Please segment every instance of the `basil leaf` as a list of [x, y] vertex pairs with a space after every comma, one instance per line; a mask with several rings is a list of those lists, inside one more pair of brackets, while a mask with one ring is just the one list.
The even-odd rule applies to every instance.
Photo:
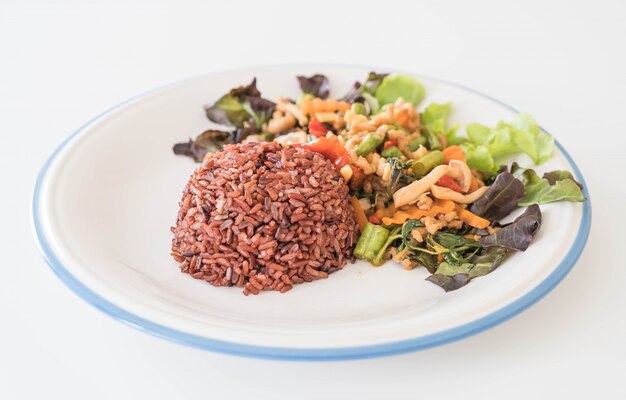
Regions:
[[438, 285], [443, 288], [446, 292], [455, 290], [467, 284], [473, 278], [486, 275], [496, 269], [504, 260], [508, 254], [506, 249], [499, 247], [493, 247], [482, 251], [480, 255], [476, 255], [468, 262], [463, 263], [459, 265], [453, 265], [446, 262], [440, 263], [434, 274], [427, 278], [427, 280]]

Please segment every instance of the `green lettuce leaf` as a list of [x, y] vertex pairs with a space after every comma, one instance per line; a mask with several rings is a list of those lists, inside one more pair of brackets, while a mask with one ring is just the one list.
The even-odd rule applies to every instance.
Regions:
[[533, 117], [528, 114], [518, 114], [511, 122], [512, 132], [513, 138], [517, 146], [525, 153], [538, 165], [543, 163], [549, 159], [554, 152], [555, 146], [553, 138], [541, 129], [539, 125]]
[[499, 121], [493, 129], [480, 124], [474, 123], [465, 126], [469, 142], [462, 145], [464, 152], [471, 154], [468, 158], [468, 164], [472, 167], [487, 172], [496, 172], [499, 165], [506, 163], [511, 157], [521, 153], [527, 154], [535, 164], [540, 164], [548, 160], [554, 152], [555, 146], [553, 138], [543, 131], [531, 115], [527, 114], [519, 114], [509, 123]]
[[435, 121], [447, 118], [451, 111], [451, 103], [449, 102], [441, 104], [436, 103], [432, 103], [428, 105], [421, 115], [421, 122], [427, 126], [433, 124]]
[[421, 121], [427, 130], [427, 133], [433, 135], [444, 135], [447, 139], [448, 145], [460, 144], [463, 140], [455, 135], [459, 127], [458, 124], [450, 128], [447, 128], [446, 120], [451, 111], [451, 103], [442, 103], [444, 104], [434, 103], [429, 104], [421, 114]]
[[519, 203], [520, 206], [525, 206], [533, 204], [543, 204], [552, 202], [563, 201], [581, 202], [585, 200], [580, 184], [574, 180], [572, 174], [566, 171], [554, 171], [546, 173], [541, 179], [532, 169], [525, 169], [520, 178], [525, 185], [525, 196]]
[[380, 84], [375, 91], [375, 95], [381, 107], [386, 104], [395, 103], [398, 98], [402, 98], [405, 102], [410, 102], [414, 105], [417, 105], [423, 98], [425, 94], [424, 86], [414, 78], [410, 76], [397, 74], [399, 75], [393, 75], [385, 76]]
[[498, 171], [498, 164], [495, 162], [493, 157], [486, 146], [482, 145], [477, 145], [470, 143], [466, 143], [461, 146], [465, 154], [466, 160], [468, 164], [471, 168], [486, 172], [490, 172], [494, 173]]

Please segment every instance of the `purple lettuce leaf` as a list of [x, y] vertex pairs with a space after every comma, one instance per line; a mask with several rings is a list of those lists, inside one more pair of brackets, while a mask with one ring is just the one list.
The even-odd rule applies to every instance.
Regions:
[[324, 75], [320, 74], [316, 74], [309, 77], [301, 76], [297, 76], [302, 92], [308, 94], [324, 99], [328, 98], [330, 91], [329, 86], [329, 82], [328, 78]]
[[498, 221], [510, 214], [517, 207], [519, 202], [524, 198], [524, 184], [512, 174], [508, 172], [499, 173], [489, 189], [482, 197], [472, 204], [470, 211], [475, 214], [480, 216], [493, 222]]
[[528, 207], [525, 212], [511, 223], [504, 226], [499, 230], [491, 235], [480, 238], [479, 242], [482, 246], [487, 248], [496, 246], [515, 251], [525, 251], [531, 243], [533, 237], [540, 227], [542, 215], [538, 205], [535, 204]]

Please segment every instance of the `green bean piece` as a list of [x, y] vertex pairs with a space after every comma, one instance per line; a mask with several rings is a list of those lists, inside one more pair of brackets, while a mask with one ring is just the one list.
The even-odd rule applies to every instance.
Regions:
[[407, 147], [408, 151], [413, 152], [417, 150], [421, 145], [426, 145], [428, 139], [424, 136], [420, 136], [409, 143]]
[[429, 129], [425, 129], [425, 135], [427, 139], [428, 143], [428, 146], [427, 146], [429, 150], [440, 150], [442, 147], [438, 137], [434, 132]]
[[403, 156], [403, 153], [395, 146], [391, 146], [381, 152], [381, 156], [385, 158], [390, 158], [394, 157], [399, 158]]
[[369, 133], [358, 146], [356, 152], [358, 156], [365, 156], [376, 150], [376, 149], [384, 140], [384, 138], [378, 136], [373, 133]]
[[366, 115], [367, 113], [367, 111], [365, 105], [362, 103], [354, 102], [356, 103], [353, 103], [351, 108], [354, 113], [360, 115]]
[[425, 175], [437, 166], [443, 164], [444, 157], [442, 151], [438, 150], [435, 150], [428, 153], [412, 164], [411, 168], [415, 176], [420, 177]]
[[363, 231], [355, 248], [354, 253], [355, 256], [360, 259], [364, 259], [372, 262], [382, 247], [384, 246], [389, 235], [389, 230], [379, 225], [368, 223]]

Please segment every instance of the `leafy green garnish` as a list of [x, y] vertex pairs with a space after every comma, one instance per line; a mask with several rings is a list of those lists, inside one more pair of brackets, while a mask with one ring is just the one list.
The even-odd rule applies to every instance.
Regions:
[[410, 242], [410, 236], [413, 229], [424, 226], [422, 222], [416, 219], [412, 219], [405, 222], [402, 226], [401, 234], [402, 238], [403, 247], [414, 249]]
[[404, 162], [397, 158], [390, 158], [386, 161], [391, 165], [391, 170], [390, 181], [388, 185], [389, 190], [388, 191], [390, 196], [401, 187], [405, 186], [413, 182], [416, 178], [409, 175], [404, 171], [412, 165], [411, 161], [406, 161]]
[[440, 263], [434, 274], [427, 278], [427, 280], [438, 285], [443, 288], [446, 292], [458, 289], [468, 283], [471, 279], [488, 274], [497, 268], [508, 255], [508, 251], [500, 247], [493, 247], [484, 250], [479, 254], [472, 257], [470, 261], [455, 265], [446, 262]]
[[301, 89], [304, 94], [309, 94], [315, 97], [318, 97], [324, 99], [328, 97], [330, 90], [329, 88], [330, 86], [328, 78], [324, 75], [320, 74], [315, 74], [309, 77], [298, 75], [297, 78]]
[[438, 232], [433, 236], [436, 242], [447, 249], [455, 249], [460, 250], [460, 248], [471, 248], [480, 247], [477, 241], [463, 236], [445, 232]]
[[521, 150], [525, 153], [538, 165], [543, 163], [548, 160], [552, 156], [555, 147], [553, 138], [541, 129], [539, 125], [533, 117], [528, 114], [520, 114], [511, 121], [512, 132], [515, 142]]
[[230, 132], [217, 130], [207, 130], [192, 140], [191, 139], [187, 142], [178, 143], [173, 146], [173, 152], [178, 155], [182, 155], [190, 157], [196, 162], [201, 162], [208, 151], [209, 152], [217, 152], [226, 144], [232, 143], [234, 138], [234, 132]]
[[543, 204], [552, 202], [563, 201], [581, 202], [585, 200], [580, 184], [574, 180], [572, 174], [566, 171], [554, 171], [547, 173], [541, 178], [531, 169], [527, 169], [522, 173], [521, 178], [525, 187], [525, 196], [519, 203], [520, 206], [525, 206], [533, 204]]
[[445, 136], [449, 145], [458, 144], [462, 142], [461, 138], [455, 137], [459, 126], [456, 125], [449, 129], [447, 127], [446, 120], [451, 111], [451, 103], [442, 103], [444, 104], [432, 103], [428, 105], [421, 115], [421, 122], [429, 133], [434, 136], [441, 135]]
[[487, 172], [494, 172], [498, 170], [498, 167], [490, 153], [487, 147], [483, 145], [476, 145], [472, 143], [466, 143], [461, 146], [465, 154], [466, 160], [469, 166], [474, 169]]
[[475, 214], [492, 221], [498, 221], [511, 213], [514, 209], [518, 207], [518, 203], [524, 198], [524, 184], [512, 174], [508, 172], [503, 172], [498, 175], [493, 183], [484, 195], [472, 204], [470, 211]]
[[375, 96], [381, 106], [387, 104], [394, 103], [400, 98], [407, 102], [411, 102], [413, 105], [417, 105], [423, 98], [425, 94], [424, 86], [414, 78], [410, 76], [397, 74], [399, 75], [393, 75], [385, 76], [380, 84], [375, 91]]
[[223, 125], [229, 125], [238, 128], [255, 127], [254, 134], [260, 130], [262, 124], [269, 120], [275, 108], [275, 103], [261, 97], [261, 94], [256, 87], [256, 78], [254, 78], [250, 84], [232, 89], [212, 105], [205, 106], [205, 111], [208, 118], [214, 122]]
[[538, 205], [534, 204], [526, 209], [524, 213], [517, 218], [511, 223], [491, 235], [480, 238], [479, 243], [484, 247], [490, 247], [494, 246], [516, 251], [525, 251], [530, 244], [534, 235], [540, 227], [542, 215]]
[[527, 114], [519, 114], [509, 123], [502, 121], [498, 122], [495, 127], [491, 128], [475, 123], [470, 124], [466, 126], [466, 132], [470, 140], [462, 145], [469, 165], [473, 168], [488, 172], [497, 172], [499, 165], [504, 163], [511, 157], [520, 153], [525, 153], [532, 159], [535, 164], [540, 164], [546, 161], [552, 156], [555, 147], [553, 138], [543, 131], [531, 115]]

